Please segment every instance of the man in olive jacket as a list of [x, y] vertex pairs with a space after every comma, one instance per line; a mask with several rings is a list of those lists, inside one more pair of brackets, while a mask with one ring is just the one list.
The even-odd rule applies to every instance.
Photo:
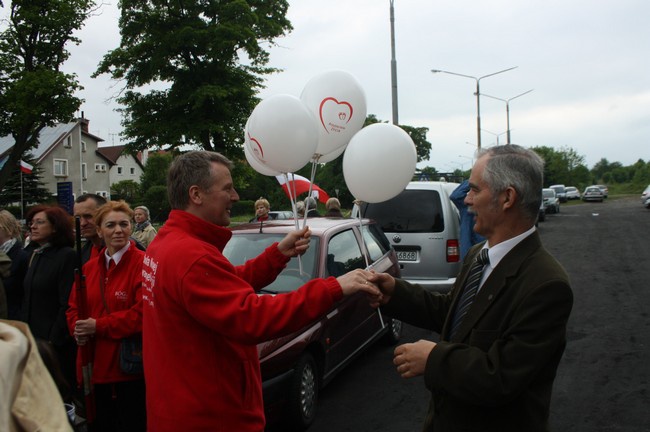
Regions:
[[[566, 343], [566, 326], [573, 302], [568, 276], [562, 267], [543, 247], [535, 223], [541, 199], [543, 161], [534, 152], [515, 145], [490, 147], [480, 153], [470, 176], [470, 190], [465, 200], [475, 218], [475, 231], [487, 239], [485, 243], [477, 244], [469, 251], [453, 288], [448, 294], [435, 293], [385, 274], [377, 274], [371, 280], [379, 285], [384, 294], [382, 309], [386, 314], [440, 334], [440, 343], [423, 340], [395, 348], [394, 363], [402, 377], [407, 378], [423, 375], [427, 388], [433, 393], [424, 431], [505, 431], [522, 432], [547, 431], [552, 386]], [[481, 250], [488, 247], [489, 262], [483, 269], [475, 296], [467, 304], [463, 295], [470, 270]], [[463, 301], [468, 307], [457, 307]]]

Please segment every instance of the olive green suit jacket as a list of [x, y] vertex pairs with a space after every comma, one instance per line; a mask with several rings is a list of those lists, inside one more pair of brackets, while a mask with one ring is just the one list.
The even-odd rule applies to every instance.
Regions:
[[563, 268], [543, 247], [538, 233], [534, 232], [518, 244], [503, 258], [484, 282], [453, 340], [448, 340], [451, 316], [471, 266], [483, 244], [475, 245], [467, 255], [455, 284], [449, 293], [443, 294], [428, 291], [417, 285], [398, 280], [392, 298], [382, 310], [387, 314], [416, 326], [433, 330], [441, 335], [440, 341], [429, 355], [424, 376], [425, 384], [433, 395], [424, 427], [424, 431], [534, 431], [547, 431], [552, 386], [558, 365], [566, 344], [566, 327], [573, 301], [568, 276]]

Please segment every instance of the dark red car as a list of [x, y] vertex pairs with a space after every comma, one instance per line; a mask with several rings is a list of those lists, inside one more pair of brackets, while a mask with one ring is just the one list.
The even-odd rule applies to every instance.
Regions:
[[[314, 421], [319, 390], [331, 380], [340, 370], [379, 338], [395, 344], [401, 336], [401, 322], [382, 315], [380, 310], [372, 309], [363, 293], [342, 299], [323, 317], [291, 335], [261, 343], [258, 347], [262, 375], [266, 416], [269, 423], [283, 422], [283, 429], [304, 430]], [[394, 251], [385, 235], [375, 223], [369, 220], [331, 218], [309, 218], [307, 223], [312, 233], [309, 251], [299, 259], [293, 259], [273, 283], [265, 288], [259, 295], [280, 295], [297, 289], [310, 279], [318, 277], [339, 276], [354, 269], [372, 267], [377, 271], [399, 276], [399, 265]], [[232, 229], [233, 235], [223, 253], [235, 266], [258, 255], [269, 245], [282, 239], [288, 232], [296, 229], [295, 220], [283, 220], [261, 224], [245, 224]]]

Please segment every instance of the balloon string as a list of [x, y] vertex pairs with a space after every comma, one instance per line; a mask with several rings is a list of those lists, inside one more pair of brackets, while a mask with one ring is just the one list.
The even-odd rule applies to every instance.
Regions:
[[[357, 204], [359, 210], [357, 216], [359, 224], [359, 228], [361, 233], [362, 243], [361, 241], [363, 251], [362, 252], [364, 256], [367, 271], [373, 270], [373, 266], [369, 264], [368, 256], [369, 254], [364, 233], [364, 229], [362, 221], [361, 212], [361, 205]], [[386, 327], [380, 307], [377, 308], [377, 309], [380, 322], [382, 329]]]
[[[293, 214], [296, 215], [294, 218], [296, 230], [299, 230], [299, 221], [297, 217], [297, 211], [295, 188], [295, 181], [289, 182], [288, 173], [283, 173], [284, 178], [292, 208]], [[301, 255], [298, 255], [298, 265], [300, 274], [302, 274], [302, 264]], [[291, 172], [292, 180], [295, 180], [292, 173]]]
[[370, 270], [370, 266], [368, 258], [368, 251], [366, 243], [366, 241], [364, 233], [364, 229], [361, 216], [361, 206], [357, 206], [359, 207], [358, 217], [359, 229], [361, 234], [362, 242], [361, 241], [366, 267], [366, 269]]

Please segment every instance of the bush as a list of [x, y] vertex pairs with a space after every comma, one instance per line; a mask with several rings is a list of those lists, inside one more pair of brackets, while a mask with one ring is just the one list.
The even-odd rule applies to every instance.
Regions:
[[160, 185], [156, 185], [149, 188], [145, 194], [143, 202], [148, 208], [150, 212], [151, 220], [157, 222], [162, 222], [166, 220], [170, 211], [170, 205], [167, 196], [167, 190], [165, 186]]
[[236, 216], [240, 216], [250, 214], [255, 214], [254, 207], [255, 201], [251, 200], [241, 200], [233, 204], [231, 211], [231, 216], [235, 217]]

